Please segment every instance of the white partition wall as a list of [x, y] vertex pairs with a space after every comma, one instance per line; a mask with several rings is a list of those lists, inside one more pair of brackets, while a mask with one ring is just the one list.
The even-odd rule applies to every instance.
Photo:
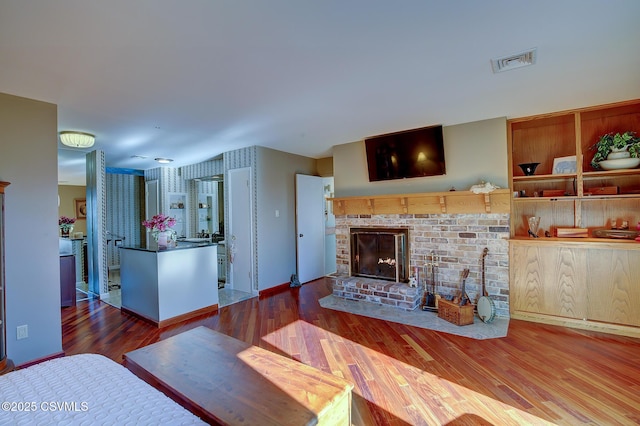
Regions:
[[108, 284], [108, 270], [106, 246], [106, 188], [105, 155], [103, 151], [96, 150], [87, 154], [86, 159], [87, 181], [87, 228], [89, 283], [89, 292], [104, 298], [109, 297]]

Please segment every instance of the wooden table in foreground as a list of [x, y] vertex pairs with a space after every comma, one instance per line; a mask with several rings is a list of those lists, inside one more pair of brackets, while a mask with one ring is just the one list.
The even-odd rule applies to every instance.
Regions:
[[296, 361], [246, 343], [204, 327], [199, 327], [128, 353], [124, 355], [124, 365], [137, 375], [181, 404], [209, 423], [237, 425], [350, 425], [351, 413], [351, 392], [353, 385], [343, 379]]

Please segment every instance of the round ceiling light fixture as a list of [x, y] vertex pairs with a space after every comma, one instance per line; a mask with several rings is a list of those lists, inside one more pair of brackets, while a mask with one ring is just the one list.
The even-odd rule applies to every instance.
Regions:
[[61, 143], [67, 146], [75, 148], [88, 148], [94, 145], [95, 139], [95, 135], [83, 132], [73, 131], [61, 131], [59, 135]]
[[155, 162], [156, 161], [163, 164], [167, 164], [172, 162], [173, 160], [174, 159], [164, 158], [155, 158]]

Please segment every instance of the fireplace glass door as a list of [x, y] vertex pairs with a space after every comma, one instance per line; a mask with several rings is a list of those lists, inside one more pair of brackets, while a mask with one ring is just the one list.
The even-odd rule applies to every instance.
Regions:
[[351, 245], [352, 275], [388, 280], [398, 282], [407, 282], [407, 229], [383, 229], [356, 228], [351, 230]]

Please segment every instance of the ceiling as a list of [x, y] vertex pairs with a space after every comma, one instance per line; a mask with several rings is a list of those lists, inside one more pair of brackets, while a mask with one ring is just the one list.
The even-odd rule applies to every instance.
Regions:
[[[95, 148], [105, 152], [107, 166], [137, 169], [157, 168], [156, 157], [169, 157], [174, 167], [203, 161], [237, 148], [258, 145], [315, 158], [330, 156], [334, 145], [358, 141], [368, 136], [436, 124], [451, 125], [490, 118], [523, 116], [640, 97], [640, 0], [455, 0], [314, 0], [135, 0], [86, 1], [82, 0], [0, 0], [0, 92], [58, 104], [58, 130], [77, 130], [96, 134]], [[59, 143], [59, 183], [84, 184], [84, 151], [63, 148]], [[536, 47], [536, 65], [494, 74], [489, 60]]]

